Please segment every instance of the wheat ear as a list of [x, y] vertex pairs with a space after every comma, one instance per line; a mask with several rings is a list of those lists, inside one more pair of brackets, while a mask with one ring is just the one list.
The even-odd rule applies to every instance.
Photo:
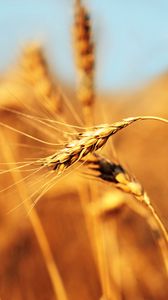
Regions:
[[79, 161], [83, 158], [90, 153], [93, 153], [103, 147], [106, 143], [110, 136], [116, 133], [120, 130], [128, 126], [137, 121], [142, 120], [157, 120], [168, 123], [168, 120], [161, 118], [149, 116], [141, 116], [135, 117], [128, 118], [118, 122], [116, 122], [110, 125], [106, 124], [91, 128], [91, 129], [78, 134], [75, 139], [71, 141], [62, 149], [58, 151], [52, 155], [44, 158], [37, 161], [37, 163], [48, 167], [60, 174], [75, 163]]
[[103, 157], [96, 155], [92, 159], [87, 161], [87, 166], [93, 171], [98, 173], [94, 175], [105, 181], [112, 182], [114, 185], [116, 187], [123, 191], [133, 195], [136, 200], [147, 209], [148, 214], [143, 215], [147, 220], [148, 224], [149, 224], [151, 229], [155, 232], [155, 231], [159, 232], [159, 244], [167, 272], [168, 274], [168, 234], [164, 225], [154, 209], [149, 198], [147, 194], [144, 190], [140, 183], [131, 176], [128, 173], [121, 165], [110, 161]]
[[75, 3], [75, 12], [73, 28], [73, 41], [77, 71], [77, 94], [78, 98], [81, 103], [84, 117], [85, 124], [89, 125], [93, 123], [93, 113], [92, 109], [94, 102], [94, 98], [95, 94], [94, 89], [94, 69], [95, 65], [94, 50], [94, 46], [92, 38], [92, 31], [91, 27], [90, 16], [85, 6], [80, 2], [82, 1], [76, 0]]
[[43, 101], [43, 105], [47, 107], [49, 109], [54, 112], [59, 113], [62, 111], [62, 97], [60, 92], [58, 88], [54, 82], [49, 70], [48, 64], [45, 58], [44, 54], [40, 45], [39, 45], [35, 43], [28, 45], [24, 50], [23, 55], [21, 60], [21, 64], [23, 72], [23, 75], [26, 81], [31, 84], [35, 91], [36, 95], [39, 99]]

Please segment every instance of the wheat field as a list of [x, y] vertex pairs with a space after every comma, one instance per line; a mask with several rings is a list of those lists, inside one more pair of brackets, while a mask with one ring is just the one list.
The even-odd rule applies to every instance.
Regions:
[[167, 186], [168, 145], [167, 74], [164, 74], [139, 91], [127, 93], [102, 93], [97, 91], [95, 81], [96, 67], [96, 44], [92, 27], [92, 19], [87, 8], [82, 1], [76, 0], [74, 4], [74, 21], [72, 25], [72, 45], [76, 70], [76, 87], [71, 87], [60, 81], [52, 71], [43, 47], [39, 42], [26, 44], [15, 66], [1, 76], [0, 85], [0, 259], [0, 300], [31, 300], [35, 299], [46, 300], [147, 300], [168, 300], [168, 235], [167, 231], [168, 223]]

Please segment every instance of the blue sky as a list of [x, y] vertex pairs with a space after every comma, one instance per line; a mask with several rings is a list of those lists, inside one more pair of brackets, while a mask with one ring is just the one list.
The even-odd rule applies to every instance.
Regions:
[[[94, 28], [94, 37], [97, 47], [97, 69], [96, 84], [99, 89], [122, 89], [135, 87], [140, 85], [157, 75], [168, 70], [168, 0], [98, 0], [83, 0], [89, 7], [94, 20], [93, 24]], [[48, 58], [53, 69], [62, 79], [71, 83], [75, 83], [75, 75], [72, 46], [71, 27], [73, 16], [73, 0], [0, 0], [0, 74], [17, 60], [21, 49], [26, 43], [38, 40], [44, 45]]]

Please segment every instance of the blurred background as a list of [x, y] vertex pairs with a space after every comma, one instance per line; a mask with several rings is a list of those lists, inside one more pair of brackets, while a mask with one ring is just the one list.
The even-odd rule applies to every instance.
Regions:
[[[31, 195], [39, 196], [46, 184], [46, 174], [38, 172], [29, 177], [17, 167], [25, 160], [44, 157], [55, 152], [57, 148], [26, 138], [21, 131], [51, 143], [61, 143], [64, 131], [73, 129], [60, 125], [61, 133], [48, 126], [55, 123], [46, 122], [46, 118], [80, 126], [84, 120], [81, 104], [78, 100], [78, 68], [75, 62], [73, 34], [74, 10], [74, 1], [68, 0], [0, 0], [0, 158], [0, 300], [54, 300], [147, 300], [167, 300], [168, 294], [167, 280], [168, 276], [162, 252], [165, 246], [158, 231], [151, 229], [149, 220], [139, 207], [134, 208], [135, 200], [132, 196], [117, 190], [113, 184], [95, 180], [91, 181], [86, 175], [76, 170], [55, 184], [53, 188], [43, 195], [35, 207], [31, 211]], [[168, 114], [168, 4], [166, 0], [132, 1], [83, 0], [91, 15], [92, 35], [95, 47], [95, 71], [91, 79], [95, 80], [93, 98], [95, 95], [92, 116], [96, 124], [111, 123], [130, 116], [143, 115], [155, 115], [167, 118]], [[145, 121], [118, 133], [108, 143], [101, 153], [120, 164], [140, 182], [149, 195], [156, 211], [167, 229], [168, 225], [167, 185], [168, 145], [167, 126], [161, 122]], [[45, 118], [46, 126], [42, 125], [37, 117]], [[22, 113], [35, 117], [25, 119]], [[10, 168], [17, 172], [7, 172]]]
[[[96, 68], [96, 84], [99, 89], [109, 90], [114, 89], [125, 88], [123, 89], [138, 87], [148, 81], [167, 70], [168, 66], [168, 23], [167, 14], [168, 4], [166, 0], [154, 1], [141, 1], [141, 2], [130, 0], [126, 2], [122, 0], [118, 1], [114, 1], [84, 0], [85, 4], [89, 7], [93, 18], [94, 36], [97, 50], [96, 55], [97, 59]], [[0, 30], [1, 54], [0, 69], [4, 70], [11, 65], [19, 54], [20, 49], [29, 41], [38, 40], [43, 43], [53, 70], [56, 70], [61, 79], [74, 84], [75, 76], [72, 47], [71, 26], [73, 18], [73, 0], [35, 0], [37, 1], [29, 0], [25, 2], [18, 0], [2, 0], [0, 4]]]

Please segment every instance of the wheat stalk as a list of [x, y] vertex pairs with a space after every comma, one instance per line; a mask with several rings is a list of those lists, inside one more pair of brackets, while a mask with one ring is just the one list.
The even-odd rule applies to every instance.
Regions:
[[[85, 126], [89, 125], [94, 124], [93, 115], [93, 107], [95, 98], [94, 83], [94, 48], [91, 34], [91, 30], [90, 17], [84, 5], [79, 0], [75, 2], [75, 12], [73, 30], [74, 45], [76, 64], [78, 78], [77, 85], [77, 97], [81, 104], [84, 120]], [[107, 289], [109, 295], [109, 290], [106, 283], [108, 278], [106, 271], [107, 267], [103, 249], [102, 222], [98, 222], [100, 220], [89, 215], [86, 210], [88, 202], [93, 203], [97, 197], [96, 185], [89, 181], [87, 184], [87, 198], [85, 190], [84, 194], [80, 187], [79, 190], [80, 199], [85, 217], [86, 225], [90, 238], [91, 244], [93, 247], [93, 252], [98, 269], [99, 273], [100, 280], [102, 288], [103, 294], [107, 295]], [[114, 287], [112, 288], [113, 292], [114, 292]]]
[[[32, 204], [26, 187], [24, 183], [21, 182], [22, 181], [22, 177], [20, 173], [18, 172], [16, 173], [11, 171], [11, 175], [15, 183], [20, 181], [20, 183], [21, 184], [16, 184], [18, 195], [21, 199], [29, 199], [29, 201], [23, 201], [23, 204], [27, 213], [28, 213], [29, 219], [33, 229], [42, 254], [43, 255], [46, 266], [51, 282], [53, 289], [54, 294], [56, 299], [63, 300], [68, 300], [68, 297], [59, 271], [56, 264], [46, 235], [42, 224], [37, 212], [36, 211], [34, 207], [32, 209]], [[2, 145], [1, 149], [6, 160], [7, 161], [14, 161], [13, 154], [8, 144], [6, 143], [3, 132], [0, 135], [0, 140]], [[31, 214], [30, 212], [29, 214], [30, 210], [31, 208]], [[14, 164], [16, 167], [15, 163]]]
[[[73, 165], [75, 162], [82, 161], [88, 154], [93, 153], [99, 149], [104, 146], [110, 136], [114, 134], [120, 130], [128, 126], [134, 122], [140, 120], [152, 120], [150, 119], [159, 120], [168, 123], [168, 120], [160, 118], [154, 117], [141, 117], [128, 118], [110, 125], [105, 124], [87, 131], [78, 134], [75, 140], [73, 140], [63, 149], [62, 149], [53, 155], [43, 159], [41, 162], [42, 164], [52, 168], [52, 170], [60, 174], [66, 169]], [[152, 213], [151, 206], [149, 199], [146, 194], [141, 188], [140, 184], [129, 180], [126, 175], [123, 171], [123, 169], [118, 166], [115, 166], [115, 172], [117, 167], [117, 171], [113, 179], [117, 182], [117, 186], [124, 191], [128, 192], [134, 195], [134, 197], [146, 205], [150, 211]], [[164, 236], [166, 243], [167, 243], [167, 235], [163, 229], [162, 223], [160, 219], [153, 213], [152, 215], [157, 223], [157, 230], [159, 227], [159, 231], [161, 231], [161, 237]], [[161, 245], [163, 241], [161, 241], [160, 245], [166, 267], [168, 272], [168, 254], [167, 244], [165, 248]], [[101, 225], [96, 223], [95, 228]], [[106, 291], [105, 285], [103, 290]]]

